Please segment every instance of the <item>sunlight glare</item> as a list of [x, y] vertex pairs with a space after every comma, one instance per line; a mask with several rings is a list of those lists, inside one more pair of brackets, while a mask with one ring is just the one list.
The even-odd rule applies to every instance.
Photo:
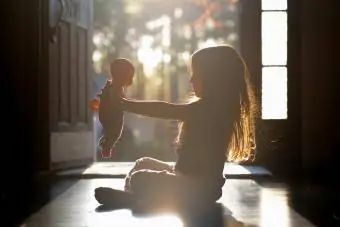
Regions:
[[162, 34], [162, 45], [165, 47], [169, 47], [170, 45], [171, 39], [170, 41], [171, 36], [170, 31], [170, 27], [171, 26], [167, 25], [163, 27]]
[[150, 30], [156, 29], [157, 28], [162, 27], [166, 25], [170, 25], [171, 19], [166, 15], [162, 15], [162, 16], [154, 20], [150, 21], [146, 24], [146, 27]]
[[170, 54], [164, 54], [163, 57], [163, 62], [166, 63], [170, 63], [172, 58]]
[[155, 69], [160, 62], [162, 58], [162, 53], [160, 49], [158, 48], [154, 50], [150, 48], [139, 48], [138, 52], [137, 53], [138, 59], [143, 65], [144, 72], [146, 77], [151, 77]]
[[133, 132], [134, 137], [138, 138], [139, 136], [140, 138], [140, 131], [137, 129], [133, 129], [132, 134]]
[[143, 35], [140, 40], [140, 43], [141, 47], [146, 48], [151, 48], [152, 44], [153, 44], [154, 40], [153, 36], [147, 35]]
[[154, 82], [155, 86], [159, 86], [162, 85], [162, 79], [160, 77], [156, 77], [154, 80]]
[[139, 226], [153, 226], [172, 227], [183, 227], [183, 223], [181, 219], [178, 217], [174, 215], [170, 215], [170, 214], [168, 215], [164, 215], [155, 217], [147, 218], [144, 220], [143, 221], [139, 220], [138, 225]]
[[287, 61], [287, 13], [283, 12], [263, 12], [262, 15], [262, 61], [263, 65], [286, 65]]
[[102, 35], [100, 34], [96, 34], [94, 35], [93, 36], [93, 43], [98, 46], [102, 43]]
[[140, 13], [143, 9], [143, 3], [142, 5], [141, 1], [126, 1], [125, 8], [125, 12], [128, 14], [136, 14]]
[[182, 59], [186, 62], [190, 59], [190, 53], [187, 51], [183, 52], [181, 55]]
[[184, 26], [183, 28], [183, 32], [184, 38], [188, 40], [189, 39], [191, 39], [192, 35], [192, 31], [190, 26]]
[[214, 39], [211, 38], [207, 39], [207, 40], [200, 43], [199, 44], [199, 48], [203, 48], [210, 47], [217, 45], [217, 43]]
[[97, 62], [101, 61], [101, 60], [103, 57], [102, 53], [99, 51], [97, 50], [93, 52], [92, 59], [94, 62]]
[[273, 189], [267, 188], [263, 188], [262, 190], [261, 188], [260, 199], [260, 213], [261, 227], [274, 227], [272, 226], [281, 227], [290, 227], [290, 223], [291, 223], [290, 219], [289, 206], [287, 203], [287, 199], [285, 195], [279, 194], [280, 192]]
[[287, 8], [287, 0], [262, 0], [261, 5], [262, 3], [262, 10], [286, 10]]
[[108, 212], [96, 213], [96, 215], [88, 216], [86, 217], [90, 219], [86, 222], [90, 224], [89, 226], [92, 227], [98, 226], [103, 227], [107, 227], [112, 226], [112, 223], [115, 223], [115, 226], [121, 226], [132, 227], [136, 226], [143, 227], [155, 226], [170, 227], [184, 227], [182, 220], [177, 216], [173, 214], [169, 214], [157, 215], [149, 217], [134, 217], [131, 212], [132, 211], [125, 209], [121, 210], [117, 210], [113, 212]]
[[262, 74], [262, 119], [274, 119], [279, 120], [288, 118], [288, 103], [287, 67], [287, 47], [288, 35], [287, 12], [287, 0], [262, 0], [262, 11], [261, 21], [262, 57], [262, 63], [263, 67]]
[[183, 10], [180, 8], [176, 8], [174, 11], [174, 17], [177, 19], [181, 18], [183, 14]]
[[160, 48], [152, 49], [152, 45], [155, 39], [151, 36], [145, 35], [140, 40], [140, 46], [137, 52], [138, 61], [143, 64], [143, 69], [146, 77], [151, 77], [155, 69], [162, 59], [162, 52]]
[[237, 41], [235, 40], [238, 40], [238, 35], [236, 33], [232, 33], [230, 34], [229, 34], [227, 38], [227, 42], [231, 42], [230, 43]]
[[264, 67], [262, 73], [262, 119], [287, 119], [287, 67]]

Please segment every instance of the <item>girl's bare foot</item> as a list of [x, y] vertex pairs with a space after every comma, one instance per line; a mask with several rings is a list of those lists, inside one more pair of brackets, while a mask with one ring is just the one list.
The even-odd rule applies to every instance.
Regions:
[[135, 200], [133, 194], [125, 191], [119, 190], [114, 189], [106, 187], [100, 187], [95, 189], [95, 193], [94, 195], [97, 201], [101, 204], [106, 206], [121, 207], [130, 207], [134, 204]]

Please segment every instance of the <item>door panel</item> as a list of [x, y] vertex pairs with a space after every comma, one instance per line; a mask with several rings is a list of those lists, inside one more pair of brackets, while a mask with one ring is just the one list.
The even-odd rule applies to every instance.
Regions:
[[50, 122], [51, 134], [50, 139], [51, 145], [50, 146], [52, 168], [66, 167], [92, 162], [94, 155], [94, 142], [92, 114], [88, 104], [91, 97], [91, 64], [90, 57], [91, 53], [90, 42], [91, 38], [92, 10], [92, 0], [50, 0], [50, 16], [51, 36], [49, 48], [50, 102]]

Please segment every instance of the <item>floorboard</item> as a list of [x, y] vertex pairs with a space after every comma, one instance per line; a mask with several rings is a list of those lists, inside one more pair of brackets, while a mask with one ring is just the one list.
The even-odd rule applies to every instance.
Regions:
[[117, 188], [122, 188], [124, 183], [123, 179], [92, 179], [90, 180], [80, 180], [65, 192], [43, 207], [37, 212], [26, 219], [22, 226], [29, 227], [67, 227], [76, 227], [85, 226], [89, 227], [124, 226], [136, 226], [140, 227], [155, 226], [170, 227], [185, 226], [200, 226], [199, 223], [203, 226], [213, 226], [220, 227], [224, 226], [233, 227], [247, 226], [272, 227], [314, 227], [312, 224], [289, 207], [287, 199], [287, 188], [282, 184], [259, 185], [254, 180], [228, 180], [223, 189], [223, 196], [219, 201], [222, 205], [222, 209], [217, 211], [213, 214], [203, 217], [193, 225], [190, 225], [190, 219], [184, 220], [175, 214], [162, 214], [145, 217], [136, 216], [130, 210], [126, 209], [102, 212], [97, 211], [98, 205], [93, 196], [93, 192], [96, 187], [103, 186]]
[[[69, 177], [73, 176], [85, 178], [121, 178], [125, 176], [129, 171], [132, 167], [134, 163], [132, 162], [97, 162], [86, 168], [80, 169], [72, 169], [56, 173], [59, 176], [64, 176]], [[270, 177], [271, 173], [267, 170], [259, 166], [244, 165], [240, 165], [231, 163], [226, 163], [224, 169], [224, 174], [227, 178], [232, 179], [238, 179], [262, 177]]]

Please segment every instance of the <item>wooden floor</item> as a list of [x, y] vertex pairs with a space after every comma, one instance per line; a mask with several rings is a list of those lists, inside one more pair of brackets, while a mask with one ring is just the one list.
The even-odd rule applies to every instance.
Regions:
[[231, 227], [250, 226], [273, 227], [309, 227], [313, 226], [312, 224], [289, 207], [288, 202], [287, 190], [284, 185], [275, 183], [276, 184], [259, 185], [255, 181], [242, 179], [243, 180], [228, 179], [223, 189], [223, 195], [219, 202], [222, 204], [222, 209], [218, 209], [209, 215], [196, 217], [196, 222], [189, 219], [184, 220], [175, 214], [162, 214], [145, 217], [136, 216], [131, 211], [126, 209], [106, 211], [98, 211], [98, 204], [93, 196], [93, 192], [96, 187], [105, 186], [116, 188], [123, 188], [123, 179], [83, 179], [78, 181], [64, 193], [43, 207], [37, 212], [29, 217], [21, 226], [30, 227], [80, 227], [133, 226], [139, 227], [158, 226], [166, 227], [189, 226], [214, 226], [219, 227], [226, 226]]
[[[75, 169], [64, 171], [58, 173], [59, 176], [68, 176], [66, 177], [75, 176], [81, 176], [84, 178], [91, 178], [95, 177], [100, 178], [121, 178], [125, 176], [133, 166], [133, 162], [98, 162], [93, 164], [87, 168], [81, 169]], [[238, 178], [236, 179], [244, 178], [248, 179], [254, 177], [270, 177], [271, 173], [265, 169], [259, 166], [241, 165], [230, 163], [226, 163], [224, 169], [224, 175], [228, 178]], [[172, 162], [167, 162], [170, 164]]]

